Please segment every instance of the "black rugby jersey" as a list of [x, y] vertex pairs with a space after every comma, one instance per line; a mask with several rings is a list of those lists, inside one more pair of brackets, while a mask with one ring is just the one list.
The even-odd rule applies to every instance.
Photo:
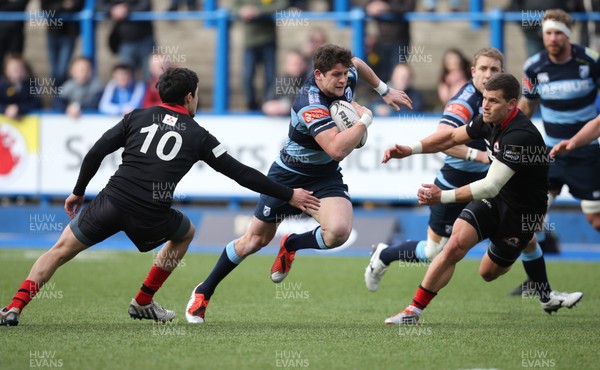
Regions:
[[122, 162], [103, 190], [116, 207], [130, 213], [137, 213], [163, 211], [171, 206], [176, 186], [182, 178], [198, 160], [203, 160], [214, 169], [233, 179], [242, 185], [258, 192], [263, 192], [281, 199], [287, 200], [291, 199], [293, 190], [285, 186], [277, 184], [265, 178], [259, 171], [243, 165], [228, 155], [218, 140], [192, 118], [183, 106], [164, 104], [146, 109], [137, 109], [127, 115], [116, 125], [103, 134], [85, 157], [73, 194], [83, 195], [87, 185], [97, 170], [103, 158], [123, 146]]
[[548, 178], [549, 161], [548, 150], [540, 133], [528, 118], [520, 110], [516, 109], [503, 124], [495, 125], [483, 122], [483, 117], [479, 116], [467, 126], [467, 134], [474, 139], [484, 138], [490, 160], [498, 160], [516, 172], [508, 182], [500, 191], [498, 197], [505, 202], [512, 208], [518, 210], [545, 210], [547, 206]]

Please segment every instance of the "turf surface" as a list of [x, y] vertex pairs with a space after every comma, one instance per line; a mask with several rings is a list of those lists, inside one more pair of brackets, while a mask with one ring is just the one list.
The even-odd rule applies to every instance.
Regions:
[[[23, 313], [19, 327], [0, 327], [0, 369], [50, 368], [79, 369], [274, 369], [300, 368], [321, 369], [517, 369], [529, 368], [591, 369], [600, 367], [600, 334], [598, 272], [600, 264], [556, 262], [547, 263], [551, 282], [556, 290], [582, 290], [585, 294], [583, 301], [573, 310], [563, 309], [550, 316], [542, 311], [537, 301], [529, 298], [508, 297], [506, 293], [520, 283], [524, 275], [520, 263], [497, 282], [486, 283], [478, 277], [478, 262], [466, 260], [460, 263], [451, 282], [424, 313], [422, 325], [413, 327], [386, 326], [382, 320], [406, 307], [425, 271], [424, 265], [392, 264], [377, 293], [368, 292], [364, 286], [363, 273], [367, 258], [298, 255], [293, 269], [285, 282], [277, 286], [268, 278], [273, 256], [257, 255], [248, 259], [221, 284], [207, 310], [207, 324], [187, 325], [183, 312], [192, 288], [208, 274], [219, 256], [212, 254], [189, 254], [155, 297], [166, 308], [175, 309], [178, 315], [171, 325], [133, 320], [127, 315], [127, 306], [141, 284], [152, 262], [152, 253], [88, 251], [61, 268]], [[7, 304], [41, 251], [0, 250], [0, 303]]]

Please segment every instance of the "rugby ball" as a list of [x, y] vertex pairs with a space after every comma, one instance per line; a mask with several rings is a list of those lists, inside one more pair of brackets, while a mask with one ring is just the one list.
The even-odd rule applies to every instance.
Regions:
[[[355, 108], [349, 102], [342, 100], [336, 100], [331, 104], [329, 108], [332, 119], [340, 131], [343, 131], [353, 126], [360, 118]], [[356, 148], [360, 148], [365, 145], [368, 137], [368, 133], [366, 130], [359, 143], [357, 144]]]

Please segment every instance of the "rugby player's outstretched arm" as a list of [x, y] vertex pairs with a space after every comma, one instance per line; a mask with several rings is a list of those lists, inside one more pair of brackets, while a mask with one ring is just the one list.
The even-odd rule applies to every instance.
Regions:
[[396, 111], [400, 110], [400, 105], [402, 105], [412, 109], [412, 101], [403, 91], [397, 90], [386, 85], [366, 63], [359, 58], [355, 57], [352, 60], [357, 69], [359, 78], [368, 84], [380, 94], [385, 102]]
[[304, 211], [309, 209], [318, 210], [320, 201], [309, 192], [303, 189], [293, 189], [273, 181], [259, 171], [240, 162], [225, 152], [218, 157], [211, 156], [204, 160], [210, 167], [219, 172], [232, 179], [242, 186], [259, 193], [284, 200], [293, 206]]

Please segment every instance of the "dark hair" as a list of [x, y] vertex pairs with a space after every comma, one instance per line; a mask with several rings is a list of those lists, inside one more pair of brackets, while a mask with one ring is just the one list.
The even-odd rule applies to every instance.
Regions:
[[353, 56], [351, 51], [342, 47], [329, 43], [321, 46], [317, 49], [313, 58], [313, 63], [314, 69], [318, 69], [324, 74], [331, 70], [335, 65], [340, 63], [347, 68], [351, 68], [353, 64], [352, 60]]
[[502, 90], [502, 97], [507, 101], [519, 98], [521, 88], [519, 82], [513, 75], [506, 73], [498, 73], [493, 76], [486, 82], [485, 86], [485, 90], [491, 91], [495, 91]]
[[192, 70], [185, 68], [168, 68], [159, 78], [156, 87], [158, 89], [159, 95], [163, 103], [172, 104], [178, 104], [183, 105], [185, 102], [185, 98], [189, 92], [194, 97], [199, 80], [197, 74]]
[[470, 66], [471, 68], [470, 62], [460, 50], [455, 48], [450, 48], [445, 51], [442, 58], [442, 64], [440, 77], [438, 82], [444, 83], [446, 77], [449, 72], [446, 66], [446, 56], [450, 54], [454, 54], [458, 56], [459, 60], [460, 68], [467, 81], [471, 78], [471, 71]]

